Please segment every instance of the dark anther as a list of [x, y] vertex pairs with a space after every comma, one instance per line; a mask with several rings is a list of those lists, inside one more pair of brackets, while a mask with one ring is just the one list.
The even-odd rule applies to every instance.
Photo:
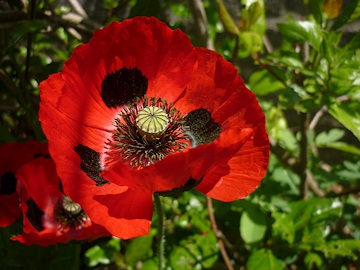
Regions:
[[200, 183], [202, 179], [198, 180], [194, 179], [195, 178], [190, 177], [188, 181], [187, 181], [185, 185], [177, 188], [175, 188], [169, 191], [158, 192], [158, 193], [160, 196], [177, 198], [177, 197], [181, 196], [182, 193], [186, 191], [188, 191], [195, 187]]
[[119, 70], [107, 75], [103, 81], [101, 86], [102, 88], [101, 97], [106, 106], [110, 108], [119, 106], [127, 103], [133, 100], [138, 97], [143, 97], [146, 93], [148, 85], [148, 79], [143, 75], [139, 69], [135, 68], [123, 68]]
[[0, 194], [3, 195], [9, 195], [15, 192], [16, 191], [17, 179], [14, 173], [10, 171], [7, 172], [6, 172], [1, 176], [0, 185]]
[[40, 232], [40, 231], [44, 230], [44, 228], [42, 222], [42, 217], [44, 214], [44, 213], [33, 200], [32, 198], [31, 198], [26, 201], [28, 208], [28, 209], [26, 213], [26, 216], [32, 225], [36, 230]]
[[209, 111], [203, 108], [200, 108], [189, 113], [185, 118], [185, 126], [188, 130], [190, 134], [190, 138], [192, 141], [192, 145], [195, 146], [203, 144], [210, 143], [220, 136], [220, 132], [221, 134], [221, 129], [220, 125], [213, 120]]
[[99, 175], [102, 172], [100, 164], [100, 157], [99, 153], [88, 147], [81, 144], [78, 144], [78, 145], [74, 147], [75, 152], [80, 156], [81, 160], [80, 169], [85, 172], [88, 176], [96, 182], [96, 186], [101, 186], [105, 184], [108, 184], [109, 182]]

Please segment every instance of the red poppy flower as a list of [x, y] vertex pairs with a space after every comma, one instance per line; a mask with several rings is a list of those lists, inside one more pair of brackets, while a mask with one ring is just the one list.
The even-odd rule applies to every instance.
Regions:
[[[245, 197], [257, 188], [267, 169], [269, 149], [264, 116], [254, 94], [249, 91], [233, 66], [216, 53], [208, 50], [193, 47], [187, 36], [179, 30], [172, 30], [155, 18], [138, 17], [114, 23], [96, 32], [88, 44], [79, 46], [65, 65], [62, 72], [51, 76], [40, 85], [41, 99], [39, 118], [49, 142], [50, 151], [56, 163], [58, 172], [64, 184], [64, 191], [80, 204], [94, 221], [104, 226], [115, 235], [125, 238], [146, 233], [136, 228], [125, 229], [122, 222], [137, 219], [146, 229], [151, 219], [152, 209], [151, 195], [155, 192], [165, 195], [176, 195], [193, 187], [211, 197], [223, 201], [230, 201]], [[95, 201], [104, 205], [101, 209], [92, 207]]]
[[101, 226], [93, 223], [82, 209], [80, 205], [74, 202], [61, 191], [61, 187], [60, 180], [56, 173], [55, 165], [52, 159], [40, 157], [35, 160], [23, 166], [17, 171], [16, 176], [23, 185], [20, 189], [21, 201], [21, 207], [23, 215], [23, 233], [11, 239], [29, 245], [36, 244], [44, 246], [60, 243], [65, 243], [71, 240], [93, 239], [110, 234]]
[[15, 175], [17, 170], [26, 163], [29, 162], [38, 156], [45, 155], [49, 155], [48, 150], [48, 144], [41, 143], [34, 141], [30, 141], [25, 144], [14, 142], [0, 146], [0, 218], [0, 227], [7, 227], [17, 220], [17, 219], [21, 214], [19, 206], [19, 196], [17, 190], [18, 181]]

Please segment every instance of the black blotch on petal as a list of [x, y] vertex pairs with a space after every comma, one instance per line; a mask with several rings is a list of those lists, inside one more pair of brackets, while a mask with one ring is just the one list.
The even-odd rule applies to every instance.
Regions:
[[221, 129], [220, 125], [213, 120], [209, 111], [203, 108], [201, 108], [190, 112], [185, 118], [185, 125], [188, 130], [190, 134], [190, 138], [194, 147], [203, 144], [210, 143], [220, 136], [220, 132], [221, 134]]
[[101, 86], [102, 88], [101, 97], [106, 106], [110, 108], [120, 106], [132, 101], [137, 97], [141, 97], [145, 95], [148, 85], [148, 80], [142, 73], [139, 69], [135, 68], [123, 68], [119, 70], [107, 75], [103, 81]]
[[40, 232], [40, 231], [44, 230], [44, 228], [42, 222], [42, 217], [44, 214], [44, 213], [33, 200], [32, 198], [31, 198], [26, 201], [28, 208], [25, 215], [35, 229]]
[[81, 144], [78, 144], [78, 145], [74, 147], [75, 152], [80, 156], [81, 160], [80, 169], [86, 173], [91, 179], [95, 181], [96, 185], [97, 186], [101, 186], [105, 184], [109, 184], [109, 182], [99, 175], [102, 172], [100, 164], [100, 157], [99, 153], [88, 147]]
[[182, 195], [183, 192], [188, 191], [197, 186], [201, 182], [202, 178], [199, 180], [194, 179], [191, 176], [184, 186], [179, 187], [168, 191], [158, 192], [158, 193], [160, 196], [177, 198]]
[[10, 171], [7, 172], [6, 172], [1, 176], [0, 185], [0, 194], [3, 195], [9, 195], [15, 192], [16, 192], [17, 179], [14, 173]]

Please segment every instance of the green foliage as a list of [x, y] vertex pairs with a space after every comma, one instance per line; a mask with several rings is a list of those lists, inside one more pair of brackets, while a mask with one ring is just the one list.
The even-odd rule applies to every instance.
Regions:
[[[360, 167], [360, 31], [344, 34], [347, 24], [354, 22], [360, 18], [360, 1], [320, 0], [304, 1], [302, 19], [286, 17], [277, 26], [276, 46], [265, 46], [266, 12], [267, 0], [237, 0], [238, 10], [229, 9], [229, 0], [203, 0], [203, 6], [207, 19], [207, 30], [214, 49], [238, 67], [248, 86], [257, 96], [266, 115], [267, 128], [271, 144], [271, 153], [268, 173], [256, 192], [244, 200], [229, 203], [213, 202], [213, 209], [208, 206], [203, 195], [193, 191], [187, 192], [178, 198], [164, 198], [166, 247], [165, 262], [167, 269], [226, 269], [226, 261], [221, 254], [221, 242], [235, 269], [243, 268], [260, 270], [299, 269], [359, 269], [360, 243], [359, 213]], [[40, 141], [45, 139], [37, 119], [39, 97], [38, 84], [52, 73], [59, 71], [76, 46], [87, 41], [96, 29], [113, 21], [135, 16], [156, 16], [175, 28], [179, 27], [196, 42], [193, 17], [195, 13], [186, 1], [102, 0], [94, 13], [84, 7], [89, 14], [78, 21], [69, 20], [66, 15], [77, 14], [71, 5], [54, 0], [34, 2], [36, 6], [27, 5], [25, 9], [22, 1], [9, 0], [9, 12], [20, 17], [2, 18], [0, 33], [0, 110], [0, 143], [36, 139]], [[9, 237], [19, 232], [20, 223], [0, 230], [0, 269], [157, 269], [156, 229], [154, 225], [149, 235], [130, 240], [106, 238], [84, 243], [73, 243], [45, 248], [37, 246], [29, 247], [9, 240]], [[214, 232], [209, 216], [214, 211], [218, 231]], [[274, 42], [269, 31], [266, 36]], [[158, 223], [155, 217], [152, 224]]]

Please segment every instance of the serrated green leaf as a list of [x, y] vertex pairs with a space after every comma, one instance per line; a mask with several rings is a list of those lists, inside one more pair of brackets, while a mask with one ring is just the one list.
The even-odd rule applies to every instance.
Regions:
[[295, 227], [293, 222], [289, 217], [287, 214], [274, 212], [272, 216], [275, 220], [275, 221], [272, 226], [273, 230], [273, 235], [278, 236], [282, 239], [286, 241], [290, 244], [294, 243], [295, 235]]
[[[334, 23], [331, 27], [331, 30], [334, 31], [338, 29], [349, 21], [352, 15], [358, 7], [360, 0], [352, 0], [351, 2], [350, 0], [343, 12], [339, 15]], [[357, 12], [358, 14], [358, 11]]]
[[231, 33], [235, 35], [237, 35], [239, 34], [239, 30], [230, 14], [229, 13], [222, 0], [218, 0], [218, 4], [219, 14], [221, 20], [226, 30]]
[[332, 258], [338, 256], [351, 256], [354, 260], [358, 258], [356, 254], [360, 248], [360, 240], [348, 239], [344, 239], [342, 240], [336, 240], [328, 242], [324, 245], [319, 248], [318, 249], [323, 252], [327, 258]]
[[321, 43], [323, 39], [320, 26], [316, 23], [311, 21], [292, 21], [286, 22], [278, 23], [278, 27], [281, 34], [285, 37], [291, 41], [296, 42], [308, 42], [315, 49], [319, 51]]
[[260, 241], [264, 238], [267, 228], [266, 217], [264, 213], [260, 209], [254, 205], [250, 204], [245, 208], [243, 213], [240, 219], [240, 232], [241, 236], [245, 243], [252, 244]]
[[273, 254], [271, 250], [265, 249], [261, 249], [252, 253], [252, 254], [246, 263], [246, 269], [249, 270], [283, 270], [284, 268], [281, 263]]
[[191, 236], [186, 239], [181, 241], [172, 251], [169, 257], [169, 259], [172, 269], [177, 270], [190, 270], [194, 269], [211, 268], [218, 258], [218, 253], [217, 240], [215, 236], [212, 231], [210, 231], [205, 235], [196, 234]]
[[330, 129], [332, 130], [322, 132], [316, 136], [315, 140], [315, 144], [318, 146], [322, 146], [327, 145], [330, 143], [336, 142], [337, 141], [342, 138], [345, 134], [344, 130], [333, 128], [335, 129]]
[[251, 90], [257, 95], [261, 96], [265, 95], [284, 89], [284, 85], [278, 80], [273, 77], [269, 72], [265, 70], [263, 70], [259, 71], [253, 72], [249, 79], [249, 85]]
[[330, 105], [329, 104], [328, 109], [329, 113], [342, 124], [349, 130], [360, 140], [360, 114], [352, 109], [351, 107], [346, 104], [342, 103], [334, 103]]

